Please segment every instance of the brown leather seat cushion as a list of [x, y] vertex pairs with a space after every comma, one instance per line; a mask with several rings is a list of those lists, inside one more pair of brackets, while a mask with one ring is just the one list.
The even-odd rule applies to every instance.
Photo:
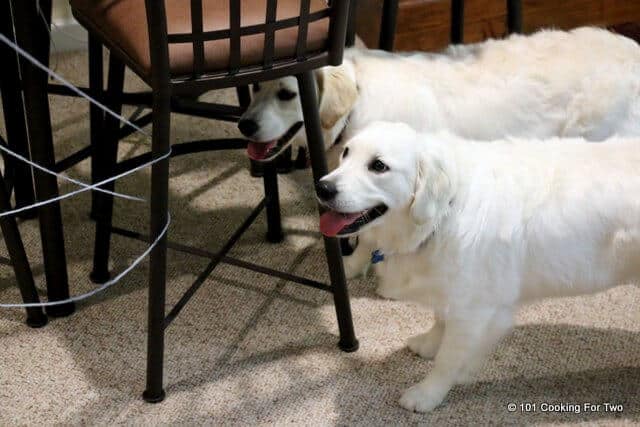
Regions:
[[[96, 32], [109, 44], [117, 48], [126, 55], [136, 71], [146, 77], [150, 76], [150, 60], [148, 30], [144, 0], [69, 0], [74, 14], [83, 25]], [[192, 33], [191, 21], [190, 0], [169, 0], [165, 2], [169, 33]], [[223, 30], [229, 28], [229, 0], [203, 0], [203, 31]], [[193, 75], [193, 48], [191, 43], [170, 44], [170, 61], [172, 76]], [[210, 72], [227, 69], [229, 64], [229, 39], [205, 42], [205, 71]], [[262, 64], [264, 41], [264, 34], [241, 37], [241, 66]], [[266, 14], [266, 0], [241, 0], [241, 23], [243, 27], [264, 23]], [[275, 59], [291, 57], [295, 52], [298, 30], [296, 26], [275, 32]], [[309, 24], [309, 31], [307, 39], [307, 51], [316, 51], [324, 48], [328, 38], [328, 18]], [[300, 0], [278, 0], [276, 20], [299, 16]], [[311, 13], [326, 8], [326, 0], [311, 0]]]

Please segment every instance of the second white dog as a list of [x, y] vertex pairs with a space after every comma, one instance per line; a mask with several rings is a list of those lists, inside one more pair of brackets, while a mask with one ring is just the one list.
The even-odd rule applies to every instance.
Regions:
[[527, 141], [470, 142], [447, 134], [419, 134], [405, 124], [375, 123], [346, 143], [340, 166], [318, 183], [318, 197], [330, 210], [321, 217], [321, 231], [327, 235], [351, 236], [363, 232], [375, 250], [372, 257], [378, 263], [382, 295], [424, 303], [434, 307], [437, 321], [429, 332], [409, 339], [409, 349], [426, 358], [436, 357], [430, 376], [405, 392], [400, 401], [402, 407], [420, 412], [429, 411], [441, 403], [452, 386], [467, 379], [513, 325], [513, 315], [518, 305], [535, 299], [595, 292], [621, 284], [636, 283], [640, 277], [640, 140], [613, 139], [600, 143], [585, 143], [582, 139]]
[[[515, 34], [505, 39], [451, 47], [440, 53], [396, 53], [356, 48], [346, 49], [343, 65], [336, 67], [324, 67], [316, 72], [320, 115], [326, 147], [330, 147], [342, 132], [345, 140], [373, 121], [382, 120], [404, 122], [421, 131], [447, 130], [464, 137], [487, 140], [509, 136], [544, 138], [554, 136], [579, 136], [598, 141], [614, 134], [640, 135], [640, 46], [630, 39], [599, 28], [584, 27], [569, 31], [544, 30], [527, 36]], [[303, 120], [296, 80], [293, 76], [254, 85], [253, 100], [239, 122], [240, 131], [258, 145], [268, 145], [281, 138]], [[305, 143], [303, 130], [296, 135]]]

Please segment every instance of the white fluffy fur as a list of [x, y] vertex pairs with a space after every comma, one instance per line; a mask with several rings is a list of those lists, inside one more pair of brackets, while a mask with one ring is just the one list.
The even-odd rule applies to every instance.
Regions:
[[[340, 191], [329, 207], [337, 211], [356, 212], [383, 203], [390, 207], [388, 212], [360, 230], [371, 246], [382, 250], [387, 256], [378, 269], [381, 281], [379, 292], [388, 297], [416, 301], [434, 307], [437, 321], [430, 331], [409, 340], [409, 348], [425, 358], [435, 357], [434, 366], [427, 378], [405, 392], [399, 403], [409, 410], [428, 411], [440, 404], [452, 386], [466, 380], [481, 364], [496, 344], [512, 327], [514, 312], [520, 304], [546, 297], [567, 296], [600, 291], [621, 284], [636, 283], [640, 276], [640, 139], [615, 138], [599, 143], [585, 143], [583, 139], [509, 140], [482, 143], [467, 141], [448, 134], [419, 134], [404, 124], [374, 123], [348, 142], [349, 152], [338, 168], [323, 179], [333, 181]], [[391, 168], [388, 172], [378, 173], [367, 170], [373, 158], [379, 158]]]
[[[512, 136], [543, 138], [553, 136], [580, 136], [592, 140], [601, 140], [613, 134], [640, 135], [640, 47], [634, 41], [602, 29], [586, 27], [568, 31], [541, 31], [529, 36], [513, 35], [505, 39], [452, 47], [439, 54], [422, 53], [394, 53], [356, 48], [346, 49], [343, 65], [336, 67], [327, 67], [317, 72], [320, 83], [320, 113], [324, 128], [325, 144], [329, 148], [346, 124], [345, 135], [346, 139], [372, 121], [381, 120], [404, 122], [419, 130], [430, 131], [447, 130], [465, 137], [484, 140]], [[276, 92], [283, 87], [297, 93], [296, 78], [288, 77], [276, 81], [263, 83], [243, 118], [256, 120], [260, 128], [255, 137], [258, 142], [280, 138], [294, 123], [303, 120], [299, 100], [279, 101]], [[297, 135], [304, 143], [304, 131]]]

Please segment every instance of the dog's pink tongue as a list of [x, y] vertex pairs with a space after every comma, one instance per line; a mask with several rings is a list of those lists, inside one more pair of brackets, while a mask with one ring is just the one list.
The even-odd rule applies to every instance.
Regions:
[[276, 143], [276, 141], [272, 141], [267, 143], [249, 142], [247, 146], [247, 152], [249, 157], [254, 160], [263, 160]]
[[319, 226], [321, 233], [328, 237], [335, 237], [342, 229], [351, 224], [362, 215], [360, 213], [348, 214], [339, 213], [334, 211], [329, 211], [321, 215], [320, 220], [320, 226]]

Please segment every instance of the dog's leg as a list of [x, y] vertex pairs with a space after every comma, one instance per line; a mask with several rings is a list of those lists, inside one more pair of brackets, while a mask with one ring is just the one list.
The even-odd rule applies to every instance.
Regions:
[[473, 375], [480, 370], [489, 355], [497, 345], [500, 340], [512, 329], [514, 321], [513, 318], [513, 309], [509, 307], [505, 307], [497, 310], [488, 327], [477, 350], [477, 356], [468, 363], [460, 372], [458, 379], [458, 384], [468, 383], [473, 381]]
[[[448, 392], [460, 379], [460, 374], [469, 374], [469, 368], [478, 365], [478, 360], [488, 353], [508, 329], [503, 326], [500, 331], [488, 330], [494, 326], [494, 319], [498, 311], [498, 308], [472, 309], [464, 312], [464, 317], [457, 313], [448, 316], [444, 330], [440, 347], [435, 359], [433, 370], [424, 380], [405, 391], [400, 400], [400, 405], [406, 409], [418, 412], [427, 412], [432, 410], [442, 402]], [[500, 317], [504, 322], [504, 316]]]
[[443, 316], [440, 313], [436, 312], [435, 317], [435, 323], [428, 332], [414, 336], [408, 339], [407, 345], [410, 350], [422, 357], [426, 359], [431, 359], [435, 357], [437, 353], [441, 343], [445, 327]]
[[364, 239], [359, 239], [358, 244], [351, 255], [343, 257], [343, 262], [345, 270], [345, 274], [348, 279], [352, 279], [365, 274], [370, 264], [371, 258], [371, 253], [373, 250], [373, 246]]
[[374, 266], [374, 272], [378, 280], [378, 285], [375, 292], [383, 298], [394, 300], [402, 300], [407, 298], [407, 290], [411, 288], [411, 275], [398, 269], [391, 267], [383, 262], [384, 263]]

